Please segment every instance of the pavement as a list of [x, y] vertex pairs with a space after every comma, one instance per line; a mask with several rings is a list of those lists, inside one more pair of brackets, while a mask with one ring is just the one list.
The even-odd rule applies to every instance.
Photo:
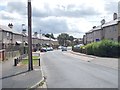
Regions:
[[6, 88], [22, 88], [22, 90], [28, 88], [36, 88], [40, 86], [38, 85], [42, 85], [40, 83], [44, 81], [43, 74], [41, 70], [41, 66], [34, 66], [33, 69], [35, 70], [29, 71], [28, 70], [28, 66], [24, 65], [20, 66], [22, 65], [14, 66], [13, 58], [10, 58], [10, 59], [6, 61], [1, 63], [0, 66], [1, 68], [2, 66], [2, 77], [0, 77], [0, 81], [2, 81], [2, 90], [4, 90]]

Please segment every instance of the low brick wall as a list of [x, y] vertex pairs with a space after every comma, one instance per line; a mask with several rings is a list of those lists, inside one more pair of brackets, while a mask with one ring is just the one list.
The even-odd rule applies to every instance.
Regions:
[[5, 50], [3, 49], [4, 50], [0, 50], [0, 61], [4, 61], [5, 59]]
[[7, 59], [15, 57], [20, 56], [20, 55], [19, 51], [11, 51], [9, 52], [5, 52], [5, 60], [9, 60]]

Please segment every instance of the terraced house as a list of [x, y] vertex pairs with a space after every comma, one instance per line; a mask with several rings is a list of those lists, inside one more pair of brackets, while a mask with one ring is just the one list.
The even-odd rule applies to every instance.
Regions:
[[[24, 30], [24, 32], [22, 31], [21, 33], [13, 31], [13, 25], [12, 27], [8, 25], [9, 26], [0, 25], [0, 61], [7, 60], [5, 59], [12, 58], [18, 56], [22, 54], [26, 54], [25, 46], [26, 47], [28, 47], [28, 36]], [[35, 48], [39, 49], [41, 44], [42, 45], [44, 46], [45, 44], [49, 44], [50, 46], [50, 44], [54, 47], [58, 45], [58, 41], [56, 40], [51, 39], [43, 36], [37, 35], [36, 31], [34, 35], [33, 33], [32, 40], [32, 47]]]
[[101, 22], [101, 25], [97, 26], [94, 26], [90, 31], [86, 32], [84, 36], [83, 35], [83, 40], [84, 44], [88, 44], [88, 43], [100, 41], [104, 39], [112, 40], [117, 41], [119, 41], [120, 39], [120, 32], [119, 34], [120, 28], [120, 20], [118, 18], [117, 13], [114, 13], [113, 16], [113, 20], [109, 22], [105, 22], [105, 20], [104, 18]]

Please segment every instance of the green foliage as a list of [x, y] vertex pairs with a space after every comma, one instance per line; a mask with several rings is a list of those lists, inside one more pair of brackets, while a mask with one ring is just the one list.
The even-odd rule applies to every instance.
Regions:
[[110, 40], [103, 40], [99, 42], [96, 42], [89, 44], [85, 46], [87, 51], [87, 54], [100, 56], [107, 57], [118, 57], [119, 55], [119, 51], [120, 43]]
[[94, 42], [81, 47], [80, 47], [79, 51], [77, 48], [77, 51], [74, 47], [73, 51], [76, 51], [81, 53], [85, 53], [89, 55], [93, 55], [105, 57], [120, 57], [120, 43], [110, 40], [103, 40], [99, 42]]
[[[38, 65], [38, 60], [36, 60], [40, 58], [37, 56], [32, 56], [33, 61], [33, 65]], [[21, 64], [24, 65], [28, 65], [28, 55], [26, 58], [22, 60]]]
[[68, 40], [69, 39], [71, 41], [75, 40], [74, 39], [74, 37], [73, 36], [69, 36]]
[[43, 34], [45, 37], [55, 39], [54, 35], [53, 34], [53, 33], [49, 34]]
[[[73, 36], [69, 36], [69, 34], [65, 33], [61, 33], [57, 38], [60, 45], [65, 46], [69, 46], [70, 43], [72, 46], [72, 40], [73, 42], [74, 38]], [[70, 41], [69, 43], [67, 42]]]

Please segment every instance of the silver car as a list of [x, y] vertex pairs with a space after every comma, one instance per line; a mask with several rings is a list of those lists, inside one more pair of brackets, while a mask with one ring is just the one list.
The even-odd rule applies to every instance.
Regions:
[[67, 47], [62, 47], [62, 51], [67, 51]]

